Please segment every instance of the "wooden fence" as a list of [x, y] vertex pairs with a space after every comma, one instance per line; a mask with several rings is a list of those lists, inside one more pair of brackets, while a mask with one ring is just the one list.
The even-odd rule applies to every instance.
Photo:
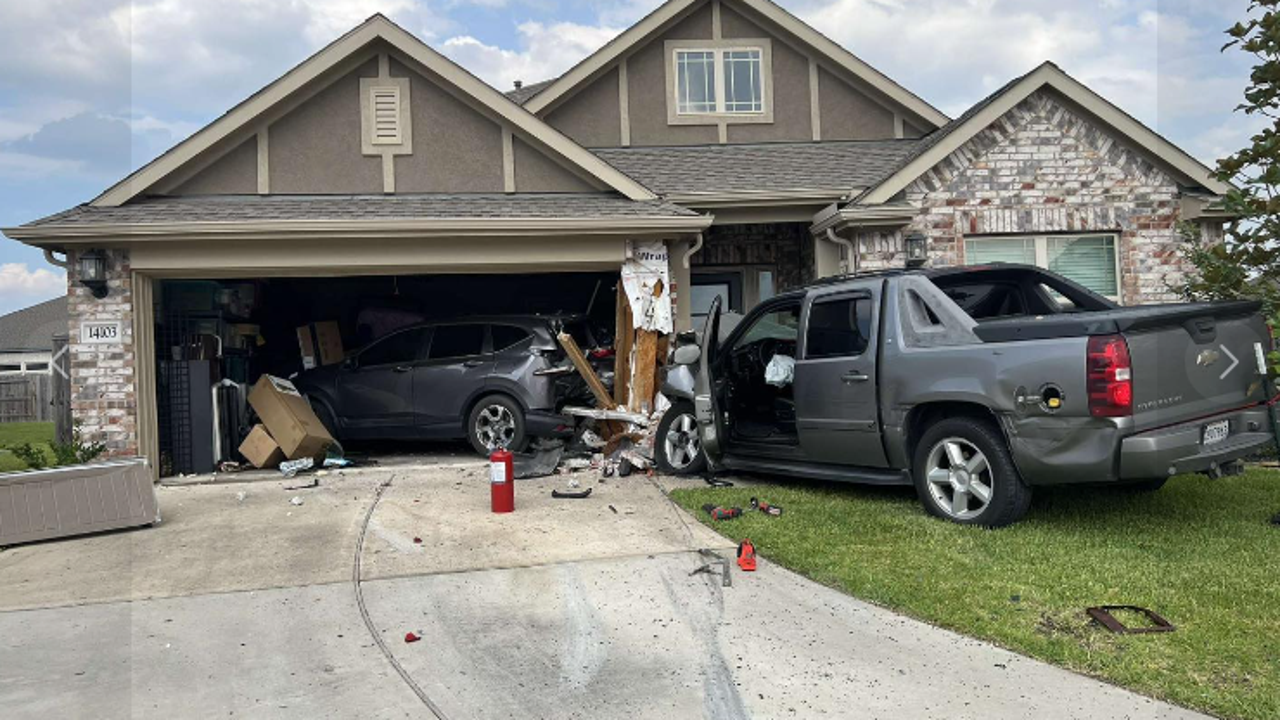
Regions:
[[13, 422], [45, 422], [52, 421], [54, 417], [52, 401], [52, 376], [48, 374], [28, 374], [30, 375], [0, 376], [0, 423]]

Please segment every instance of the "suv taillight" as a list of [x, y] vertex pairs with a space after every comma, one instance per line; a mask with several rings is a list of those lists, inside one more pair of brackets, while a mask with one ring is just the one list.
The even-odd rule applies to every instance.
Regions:
[[1132, 414], [1133, 398], [1130, 355], [1126, 340], [1121, 335], [1091, 336], [1088, 341], [1086, 366], [1088, 402], [1091, 415], [1097, 417], [1107, 417], [1126, 416]]

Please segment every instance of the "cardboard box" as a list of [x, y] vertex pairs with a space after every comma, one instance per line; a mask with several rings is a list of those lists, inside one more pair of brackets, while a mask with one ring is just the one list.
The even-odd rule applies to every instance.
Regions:
[[297, 328], [297, 332], [304, 368], [309, 369], [341, 362], [345, 358], [338, 322], [326, 321], [308, 324]]
[[239, 447], [239, 452], [251, 464], [256, 468], [273, 467], [278, 466], [285, 458], [283, 451], [262, 424], [256, 424]]
[[248, 401], [286, 457], [291, 460], [306, 457], [320, 457], [335, 441], [313, 412], [309, 403], [288, 380], [264, 374], [249, 392]]

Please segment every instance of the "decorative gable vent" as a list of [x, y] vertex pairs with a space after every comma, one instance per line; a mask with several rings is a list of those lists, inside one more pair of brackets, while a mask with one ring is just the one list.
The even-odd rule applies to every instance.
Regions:
[[403, 134], [401, 124], [401, 103], [400, 88], [396, 86], [380, 86], [371, 88], [370, 99], [372, 110], [373, 122], [371, 142], [375, 145], [398, 145], [403, 143]]

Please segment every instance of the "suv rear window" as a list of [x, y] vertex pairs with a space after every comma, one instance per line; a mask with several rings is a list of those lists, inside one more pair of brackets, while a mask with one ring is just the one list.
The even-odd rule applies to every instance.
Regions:
[[527, 330], [519, 327], [508, 325], [491, 325], [492, 344], [494, 352], [500, 352], [516, 345], [528, 339], [531, 335]]
[[482, 354], [484, 335], [484, 325], [473, 324], [439, 326], [435, 329], [428, 357], [433, 360], [464, 357]]

